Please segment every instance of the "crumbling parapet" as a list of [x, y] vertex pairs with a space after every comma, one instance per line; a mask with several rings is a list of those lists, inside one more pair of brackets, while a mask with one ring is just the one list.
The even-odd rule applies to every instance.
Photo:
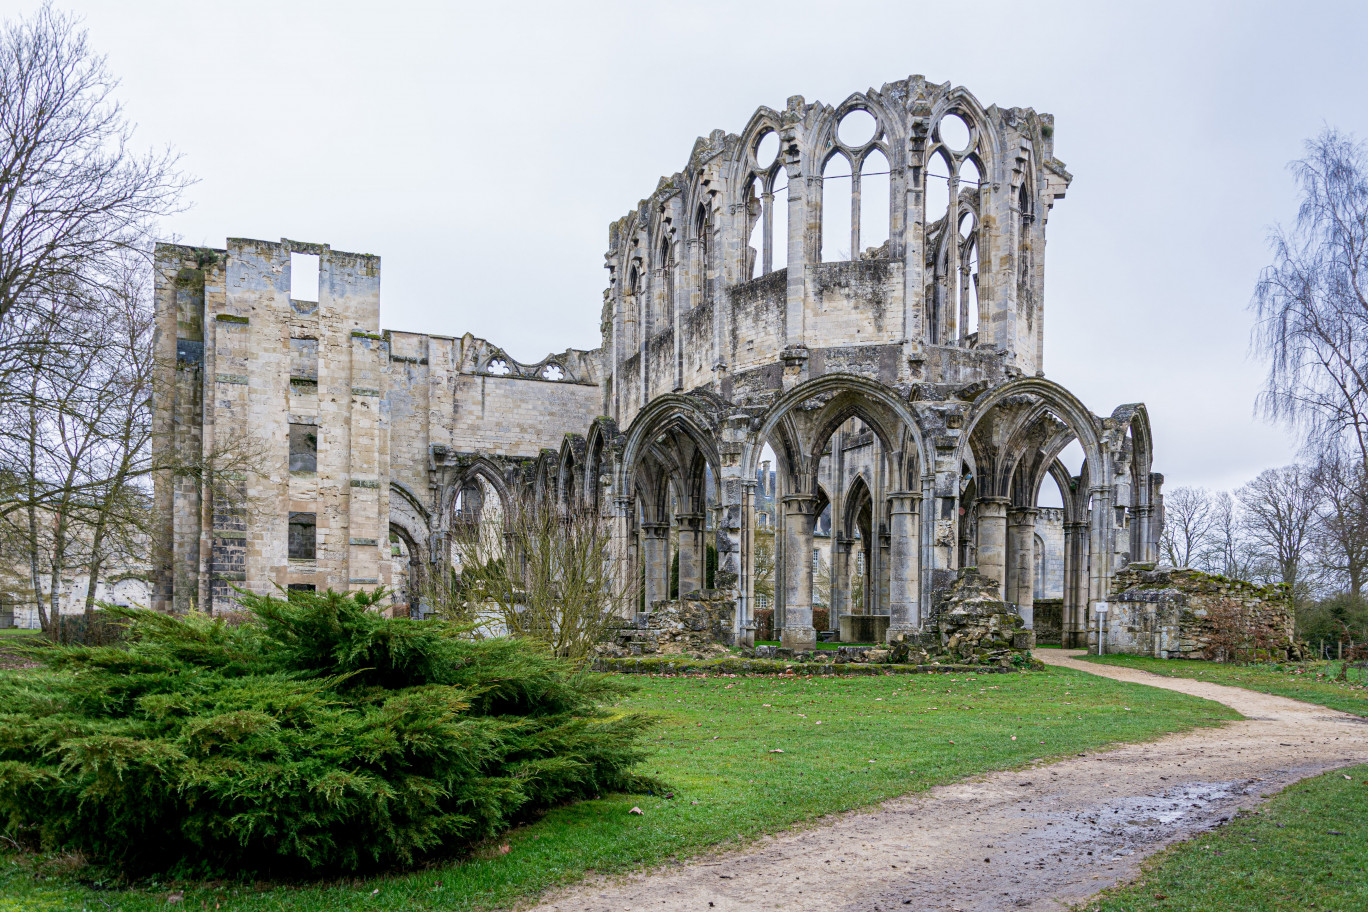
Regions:
[[690, 593], [678, 601], [661, 600], [653, 603], [649, 611], [639, 612], [630, 624], [618, 628], [612, 642], [596, 648], [596, 655], [608, 658], [650, 655], [684, 655], [696, 658], [720, 657], [729, 654], [729, 646], [734, 645], [735, 601], [712, 589]]
[[1298, 659], [1303, 651], [1295, 639], [1293, 608], [1286, 586], [1260, 585], [1184, 568], [1160, 567], [1147, 563], [1132, 563], [1114, 576], [1106, 627], [1105, 651], [1163, 658], [1232, 660], [1243, 659]]

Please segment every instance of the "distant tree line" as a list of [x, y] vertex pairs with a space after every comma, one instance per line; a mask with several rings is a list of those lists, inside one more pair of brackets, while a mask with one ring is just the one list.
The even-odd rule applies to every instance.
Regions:
[[1261, 274], [1250, 306], [1255, 316], [1251, 346], [1268, 368], [1258, 405], [1265, 417], [1285, 423], [1302, 442], [1302, 462], [1265, 471], [1232, 493], [1180, 486], [1165, 495], [1164, 559], [1226, 576], [1288, 585], [1296, 604], [1299, 634], [1309, 641], [1368, 641], [1368, 414], [1368, 145], [1329, 127], [1305, 144], [1305, 156], [1289, 165], [1299, 189], [1300, 203], [1295, 224], [1271, 233], [1272, 262]]

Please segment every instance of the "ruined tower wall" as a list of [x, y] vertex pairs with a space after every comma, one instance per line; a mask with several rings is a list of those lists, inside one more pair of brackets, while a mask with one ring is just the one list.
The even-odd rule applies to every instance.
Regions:
[[[380, 265], [378, 256], [337, 252], [326, 245], [232, 239], [222, 251], [159, 244], [156, 255], [157, 348], [161, 363], [154, 407], [159, 455], [179, 465], [156, 478], [155, 596], [157, 608], [231, 607], [235, 586], [259, 592], [290, 585], [342, 590], [391, 584], [391, 524], [403, 530], [422, 560], [438, 550], [437, 538], [449, 525], [441, 511], [451, 506], [453, 478], [445, 469], [449, 453], [529, 459], [587, 427], [601, 409], [598, 353], [569, 350], [532, 365], [520, 364], [484, 340], [379, 330]], [[317, 301], [292, 296], [292, 253], [318, 257]], [[291, 434], [313, 438], [312, 465], [291, 464]], [[291, 550], [291, 534], [312, 546], [312, 558]], [[392, 507], [391, 483], [404, 489]]]
[[[389, 579], [387, 555], [388, 437], [382, 405], [388, 348], [378, 334], [379, 258], [336, 252], [323, 245], [231, 239], [224, 251], [206, 251], [174, 245], [158, 245], [159, 348], [169, 349], [171, 303], [176, 302], [175, 344], [182, 353], [193, 351], [196, 321], [202, 329], [202, 364], [193, 370], [184, 358], [169, 387], [160, 384], [153, 401], [158, 421], [173, 428], [169, 440], [176, 462], [197, 471], [163, 474], [157, 479], [158, 501], [175, 500], [169, 548], [161, 543], [157, 607], [184, 609], [232, 602], [234, 586], [260, 592], [291, 584], [338, 588], [382, 584]], [[317, 302], [291, 299], [291, 252], [319, 257]], [[290, 514], [312, 515], [317, 533], [314, 558], [288, 558]], [[311, 429], [317, 440], [316, 469], [290, 471], [291, 425]]]

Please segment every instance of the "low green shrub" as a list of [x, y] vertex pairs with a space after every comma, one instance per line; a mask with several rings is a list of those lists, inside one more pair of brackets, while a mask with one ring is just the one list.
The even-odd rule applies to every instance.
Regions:
[[118, 609], [128, 626], [124, 643], [114, 646], [51, 646], [32, 650], [42, 668], [0, 675], [0, 811], [11, 837], [118, 867], [124, 873], [292, 875], [379, 868], [459, 850], [551, 805], [614, 790], [640, 791], [656, 784], [633, 773], [647, 719], [605, 709], [625, 691], [621, 683], [579, 669], [520, 640], [468, 640], [449, 622], [390, 619], [371, 609], [367, 595], [291, 592], [288, 599], [245, 596], [246, 623]]

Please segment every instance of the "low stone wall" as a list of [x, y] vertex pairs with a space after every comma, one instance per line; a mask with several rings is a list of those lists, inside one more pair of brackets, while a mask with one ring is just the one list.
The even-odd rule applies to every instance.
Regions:
[[1063, 599], [1034, 599], [1033, 604], [1033, 627], [1037, 644], [1062, 645], [1063, 609]]
[[734, 657], [702, 660], [676, 656], [651, 656], [636, 658], [596, 658], [592, 666], [595, 671], [628, 674], [689, 675], [777, 675], [800, 676], [848, 676], [926, 674], [964, 674], [977, 675], [1023, 671], [1039, 667], [1036, 663], [1023, 663], [1019, 666], [991, 666], [956, 664], [862, 664], [806, 661], [792, 662]]
[[1293, 612], [1289, 596], [1283, 586], [1264, 586], [1190, 570], [1134, 563], [1115, 575], [1105, 627], [1105, 651], [1163, 658], [1181, 658], [1232, 661], [1301, 658], [1301, 648], [1295, 641]]
[[596, 648], [596, 655], [605, 658], [658, 655], [682, 655], [697, 658], [728, 656], [728, 647], [734, 644], [735, 602], [706, 589], [676, 601], [660, 601], [653, 604], [650, 611], [637, 613], [632, 625], [619, 628], [612, 642]]

